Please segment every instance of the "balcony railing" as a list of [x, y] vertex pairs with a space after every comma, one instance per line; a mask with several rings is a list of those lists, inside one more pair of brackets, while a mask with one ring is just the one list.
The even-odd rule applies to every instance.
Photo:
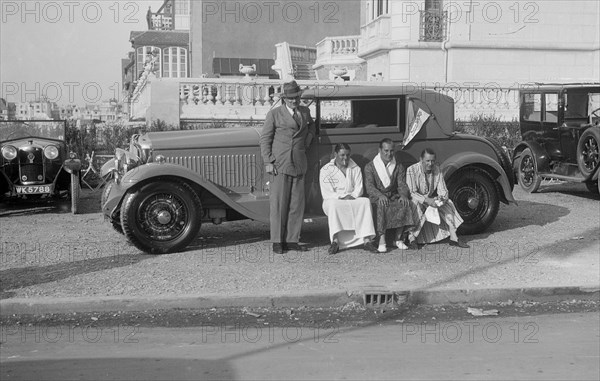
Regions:
[[173, 24], [173, 18], [170, 16], [165, 15], [161, 14], [152, 14], [151, 19], [151, 25], [149, 25], [150, 29], [153, 30], [173, 30], [174, 25]]
[[426, 10], [424, 11], [420, 11], [420, 41], [439, 42], [443, 41], [446, 37], [447, 12], [439, 10]]
[[316, 48], [314, 48], [303, 46], [289, 45], [290, 53], [292, 62], [307, 62], [314, 63], [316, 59]]

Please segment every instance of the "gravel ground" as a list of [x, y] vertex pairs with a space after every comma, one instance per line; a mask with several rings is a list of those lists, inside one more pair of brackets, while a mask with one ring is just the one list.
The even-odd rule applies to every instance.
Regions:
[[51, 296], [55, 297], [86, 296], [213, 294], [245, 295], [318, 290], [359, 290], [366, 286], [381, 286], [396, 290], [417, 289], [455, 289], [562, 286], [600, 286], [599, 254], [600, 250], [600, 198], [588, 192], [583, 184], [566, 184], [546, 183], [541, 193], [529, 195], [516, 186], [514, 194], [520, 206], [502, 206], [496, 220], [486, 233], [464, 237], [472, 247], [468, 250], [453, 249], [446, 244], [429, 245], [418, 251], [393, 250], [385, 254], [372, 254], [359, 249], [343, 251], [335, 256], [327, 256], [328, 238], [326, 220], [304, 225], [302, 239], [312, 249], [306, 253], [273, 254], [268, 243], [268, 225], [251, 221], [233, 222], [220, 225], [203, 225], [196, 241], [185, 252], [160, 256], [143, 254], [132, 246], [105, 221], [99, 210], [99, 192], [84, 191], [82, 202], [83, 214], [70, 215], [67, 203], [0, 204], [0, 298]]

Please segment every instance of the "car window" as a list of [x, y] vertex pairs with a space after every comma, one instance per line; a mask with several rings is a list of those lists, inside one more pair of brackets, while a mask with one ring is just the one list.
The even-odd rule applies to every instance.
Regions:
[[398, 99], [361, 99], [359, 100], [322, 100], [320, 104], [321, 129], [373, 128], [384, 127], [398, 127]]
[[558, 119], [558, 93], [549, 93], [545, 95], [545, 121], [548, 122], [557, 123]]
[[521, 107], [522, 111], [522, 116], [523, 120], [530, 121], [541, 121], [541, 94], [524, 94]]
[[588, 101], [588, 96], [586, 92], [576, 92], [570, 91], [564, 94], [565, 114], [565, 119], [586, 118], [586, 109]]

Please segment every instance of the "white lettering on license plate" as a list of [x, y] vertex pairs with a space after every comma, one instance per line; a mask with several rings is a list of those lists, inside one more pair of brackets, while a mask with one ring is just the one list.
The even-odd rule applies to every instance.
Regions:
[[39, 194], [50, 193], [50, 186], [20, 186], [15, 188], [18, 194]]

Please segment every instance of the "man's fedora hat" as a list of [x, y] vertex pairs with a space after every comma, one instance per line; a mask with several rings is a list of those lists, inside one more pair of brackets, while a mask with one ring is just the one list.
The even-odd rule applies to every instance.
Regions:
[[296, 82], [297, 81], [292, 81], [290, 82], [284, 83], [283, 88], [283, 93], [281, 93], [281, 97], [284, 98], [294, 98], [300, 96], [303, 92], [303, 91]]

